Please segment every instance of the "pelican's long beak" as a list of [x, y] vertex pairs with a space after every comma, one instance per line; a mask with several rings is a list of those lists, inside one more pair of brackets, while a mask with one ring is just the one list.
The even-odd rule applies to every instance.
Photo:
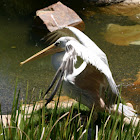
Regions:
[[47, 55], [52, 54], [56, 52], [62, 51], [62, 48], [61, 51], [59, 47], [58, 49], [55, 45], [56, 44], [53, 44], [48, 47], [35, 54], [24, 61], [19, 64], [22, 65], [32, 60], [34, 60]]

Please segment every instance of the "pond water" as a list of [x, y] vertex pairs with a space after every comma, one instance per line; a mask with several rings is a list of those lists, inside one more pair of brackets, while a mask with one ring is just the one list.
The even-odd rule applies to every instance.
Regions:
[[[46, 90], [52, 79], [55, 72], [52, 67], [51, 62], [51, 57], [49, 56], [40, 59], [27, 64], [21, 67], [19, 63], [45, 47], [45, 44], [39, 43], [41, 42], [34, 39], [31, 33], [33, 17], [28, 18], [24, 19], [18, 18], [10, 18], [7, 16], [0, 16], [0, 101], [2, 108], [2, 112], [5, 113], [10, 112], [13, 99], [14, 91], [17, 79], [17, 86], [20, 91], [20, 99], [25, 97], [26, 89], [28, 84], [29, 93], [33, 95], [34, 97], [38, 98], [39, 94], [41, 90]], [[115, 80], [118, 85], [122, 84], [124, 88], [122, 92], [123, 97], [128, 101], [132, 102], [135, 106], [140, 112], [140, 95], [139, 91], [133, 94], [130, 91], [128, 96], [127, 91], [127, 86], [129, 89], [135, 80], [136, 82], [136, 75], [140, 70], [140, 60], [139, 62], [140, 54], [140, 45], [116, 45], [105, 40], [105, 35], [109, 24], [116, 24], [126, 26], [130, 26], [134, 25], [139, 24], [132, 20], [127, 16], [109, 14], [103, 11], [101, 13], [100, 8], [96, 8], [88, 5], [84, 6], [84, 7], [76, 9], [85, 23], [86, 27], [84, 32], [105, 52], [108, 58], [111, 71]], [[139, 11], [140, 14], [140, 8]]]
[[24, 60], [35, 53], [42, 49], [45, 46], [40, 46], [38, 42], [35, 42], [31, 35], [31, 28], [32, 26], [31, 19], [22, 20], [20, 19], [11, 19], [7, 17], [2, 17], [1, 15], [0, 20], [0, 28], [1, 33], [0, 42], [0, 102], [2, 107], [2, 111], [5, 113], [10, 111], [11, 110], [11, 106], [13, 99], [14, 91], [16, 83], [16, 79], [17, 80], [18, 90], [20, 90], [21, 96], [20, 98], [24, 98], [26, 92], [27, 86], [28, 85], [29, 86], [29, 90], [28, 90], [30, 94], [33, 93], [37, 98], [38, 94], [39, 96], [40, 90], [46, 89], [51, 81], [51, 79], [53, 76], [54, 72], [51, 65], [50, 61], [50, 57], [44, 58], [40, 61], [33, 61], [35, 62], [28, 64], [30, 65], [24, 65], [24, 68], [19, 65], [22, 60]]

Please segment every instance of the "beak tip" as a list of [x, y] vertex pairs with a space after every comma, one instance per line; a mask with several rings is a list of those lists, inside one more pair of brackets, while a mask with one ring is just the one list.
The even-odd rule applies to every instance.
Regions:
[[20, 62], [20, 66], [21, 66], [25, 63], [22, 62]]

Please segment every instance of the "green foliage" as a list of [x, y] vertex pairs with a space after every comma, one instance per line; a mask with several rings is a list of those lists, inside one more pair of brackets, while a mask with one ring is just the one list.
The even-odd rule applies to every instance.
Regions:
[[[22, 110], [20, 109], [23, 104], [22, 100], [20, 103], [20, 107], [18, 108], [19, 97], [20, 91], [17, 91], [17, 88], [15, 88], [11, 118], [10, 124], [7, 124], [5, 127], [1, 121], [0, 128], [0, 139], [6, 140], [10, 139], [11, 140], [39, 140], [37, 139], [44, 140], [69, 140], [73, 139], [74, 140], [87, 139], [91, 138], [92, 139], [98, 138], [100, 140], [132, 140], [132, 139], [136, 140], [140, 139], [140, 129], [139, 124], [135, 127], [130, 124], [128, 125], [124, 124], [123, 120], [123, 116], [118, 117], [117, 113], [113, 115], [110, 115], [104, 112], [105, 113], [100, 113], [99, 112], [97, 121], [94, 120], [94, 105], [91, 111], [79, 103], [75, 105], [73, 105], [69, 108], [58, 107], [59, 97], [54, 108], [55, 109], [48, 109], [44, 107], [38, 111], [34, 111], [35, 106], [34, 102], [33, 110], [30, 115], [25, 113], [25, 108]], [[27, 103], [28, 94], [28, 90], [27, 89], [25, 104]], [[1, 114], [1, 118], [2, 120], [2, 116]]]

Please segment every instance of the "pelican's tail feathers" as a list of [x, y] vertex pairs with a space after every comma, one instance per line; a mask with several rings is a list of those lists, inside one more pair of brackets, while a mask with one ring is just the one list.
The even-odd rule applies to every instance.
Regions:
[[130, 118], [137, 117], [137, 115], [136, 110], [135, 110], [131, 107], [128, 106], [121, 103], [120, 102], [118, 107], [117, 106], [117, 104], [113, 105], [113, 111], [116, 111], [117, 109], [118, 108], [118, 113], [121, 114], [123, 113], [124, 116]]
[[136, 110], [133, 109], [133, 107], [128, 106], [121, 103], [119, 103], [119, 105], [116, 104], [112, 106], [112, 107], [111, 111], [116, 112], [116, 110], [119, 114], [123, 114], [124, 116], [123, 122], [127, 124], [133, 123], [131, 124], [136, 127], [137, 126], [140, 124], [140, 118], [137, 116], [139, 116], [136, 111]]

